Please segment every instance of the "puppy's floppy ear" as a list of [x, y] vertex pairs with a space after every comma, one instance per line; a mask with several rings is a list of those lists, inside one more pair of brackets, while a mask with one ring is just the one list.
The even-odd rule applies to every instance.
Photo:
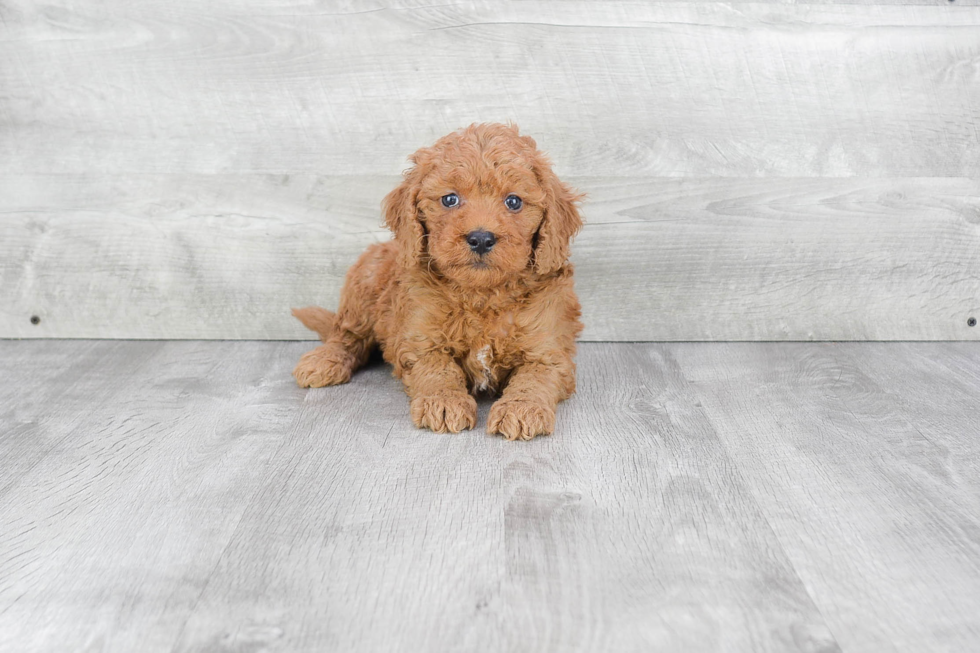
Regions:
[[570, 254], [570, 244], [572, 237], [584, 226], [576, 204], [585, 197], [559, 180], [552, 170], [549, 162], [543, 156], [539, 155], [535, 170], [544, 193], [544, 216], [535, 237], [534, 264], [535, 272], [542, 275], [548, 274], [556, 271], [564, 265]]
[[418, 152], [411, 159], [416, 165], [405, 173], [403, 182], [384, 198], [382, 205], [385, 224], [393, 232], [398, 243], [403, 264], [407, 266], [418, 265], [425, 249], [426, 230], [422, 222], [417, 202], [423, 175], [418, 162]]

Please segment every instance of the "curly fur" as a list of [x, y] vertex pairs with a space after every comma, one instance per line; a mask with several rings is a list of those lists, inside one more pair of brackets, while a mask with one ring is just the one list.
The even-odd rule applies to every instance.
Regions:
[[[575, 391], [575, 340], [581, 329], [579, 303], [573, 289], [573, 267], [568, 261], [570, 241], [583, 224], [576, 204], [582, 197], [556, 177], [546, 156], [537, 150], [535, 141], [510, 125], [477, 124], [449, 135], [416, 152], [402, 182], [383, 201], [384, 220], [395, 236], [390, 242], [369, 247], [347, 273], [337, 315], [316, 306], [292, 311], [295, 317], [321, 337], [323, 345], [303, 355], [293, 374], [300, 385], [308, 388], [344, 383], [378, 345], [410, 397], [410, 415], [416, 426], [451, 433], [476, 426], [477, 407], [472, 392], [503, 392], [490, 411], [486, 430], [512, 439], [528, 439], [553, 432], [556, 405]], [[465, 236], [476, 229], [495, 233], [497, 244], [482, 257], [470, 250]], [[503, 201], [511, 193], [523, 199], [523, 209], [509, 212]], [[458, 193], [461, 205], [447, 209], [439, 201], [447, 193]]]

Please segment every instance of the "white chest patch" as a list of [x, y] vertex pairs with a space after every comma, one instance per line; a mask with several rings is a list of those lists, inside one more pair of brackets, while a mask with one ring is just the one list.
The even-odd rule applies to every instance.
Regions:
[[486, 391], [490, 386], [492, 379], [492, 351], [490, 345], [485, 345], [476, 353], [476, 358], [481, 367], [482, 373], [482, 378], [476, 385], [477, 390], [482, 391]]

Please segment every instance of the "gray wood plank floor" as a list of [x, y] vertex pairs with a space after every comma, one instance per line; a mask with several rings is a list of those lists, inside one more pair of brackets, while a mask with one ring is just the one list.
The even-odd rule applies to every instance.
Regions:
[[387, 367], [376, 363], [342, 387], [307, 391], [294, 386], [289, 370], [310, 343], [224, 342], [0, 341], [0, 651], [963, 651], [980, 649], [980, 347], [974, 343], [760, 343], [582, 344], [579, 356], [579, 392], [560, 408], [556, 434], [527, 443], [506, 442], [482, 432], [490, 402], [482, 400], [479, 429], [456, 436], [416, 431], [408, 420], [406, 398]]

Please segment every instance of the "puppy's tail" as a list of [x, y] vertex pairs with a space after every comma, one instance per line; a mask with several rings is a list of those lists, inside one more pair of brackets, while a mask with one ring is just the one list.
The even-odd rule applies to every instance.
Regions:
[[318, 334], [323, 342], [326, 342], [328, 338], [333, 332], [336, 327], [336, 314], [319, 307], [312, 306], [310, 307], [292, 309], [292, 315], [296, 317], [304, 326]]

